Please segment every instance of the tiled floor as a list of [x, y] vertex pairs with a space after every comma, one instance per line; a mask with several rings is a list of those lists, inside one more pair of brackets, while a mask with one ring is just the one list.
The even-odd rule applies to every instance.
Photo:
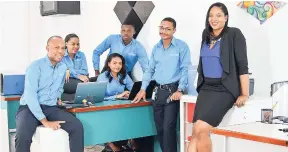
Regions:
[[100, 151], [104, 148], [101, 146], [96, 146], [98, 145], [90, 147], [85, 147], [85, 151], [83, 152], [102, 152]]
[[[101, 146], [95, 145], [97, 146], [93, 146], [85, 147], [85, 151], [83, 152], [101, 152], [101, 150], [105, 147]], [[12, 134], [10, 139], [11, 141], [10, 140], [11, 145], [12, 149], [11, 147], [11, 152], [15, 152], [15, 134]]]

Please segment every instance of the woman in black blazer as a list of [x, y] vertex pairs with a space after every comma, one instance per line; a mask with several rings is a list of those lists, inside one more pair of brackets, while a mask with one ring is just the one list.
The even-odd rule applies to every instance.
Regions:
[[190, 152], [212, 152], [212, 144], [209, 135], [209, 130], [213, 127], [218, 126], [227, 112], [234, 104], [239, 107], [243, 106], [248, 99], [249, 95], [249, 86], [248, 65], [246, 45], [246, 41], [241, 31], [237, 28], [231, 28], [227, 26], [228, 22], [228, 11], [225, 5], [221, 3], [213, 3], [210, 7], [207, 13], [206, 22], [206, 27], [202, 35], [202, 42], [200, 54], [200, 58], [198, 68], [198, 79], [197, 88], [198, 96], [195, 109], [193, 123], [194, 121], [192, 138], [188, 150]]

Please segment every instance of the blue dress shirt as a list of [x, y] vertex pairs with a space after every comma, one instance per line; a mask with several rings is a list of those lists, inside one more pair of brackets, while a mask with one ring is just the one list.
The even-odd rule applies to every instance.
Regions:
[[130, 78], [128, 74], [126, 76], [124, 80], [123, 81], [124, 85], [120, 84], [120, 82], [119, 81], [121, 77], [122, 76], [118, 75], [118, 80], [112, 78], [112, 80], [109, 84], [109, 78], [106, 76], [107, 72], [107, 71], [100, 74], [97, 79], [97, 82], [108, 82], [105, 94], [105, 99], [103, 100], [113, 100], [117, 98], [115, 97], [119, 94], [123, 93], [125, 90], [126, 87], [130, 92], [132, 88], [134, 83], [131, 78]]
[[173, 83], [179, 81], [179, 83], [178, 88], [182, 90], [182, 91], [187, 87], [188, 81], [188, 66], [191, 65], [190, 52], [188, 45], [183, 41], [175, 38], [173, 38], [169, 47], [165, 49], [163, 46], [162, 40], [156, 44], [153, 48], [150, 60], [149, 61], [149, 66], [148, 70], [144, 72], [143, 79], [141, 89], [147, 90], [146, 89], [147, 87], [152, 78], [154, 78], [156, 82], [162, 85], [164, 84], [168, 84]]
[[84, 53], [80, 51], [78, 51], [75, 55], [74, 59], [73, 60], [69, 57], [67, 49], [64, 56], [64, 58], [62, 60], [66, 65], [70, 72], [70, 76], [71, 78], [75, 78], [79, 79], [79, 76], [82, 75], [88, 75], [88, 68], [86, 58]]
[[208, 47], [210, 47], [209, 44], [203, 44], [200, 55], [202, 60], [203, 69], [203, 73], [205, 77], [212, 78], [220, 78], [222, 77], [223, 69], [220, 60], [220, 41], [217, 41], [211, 49]]
[[25, 76], [25, 83], [24, 92], [20, 100], [20, 105], [28, 105], [29, 109], [38, 120], [45, 118], [45, 116], [41, 109], [40, 105], [55, 106], [57, 103], [57, 98], [60, 98], [63, 92], [63, 90], [65, 75], [67, 68], [63, 62], [57, 63], [54, 67], [51, 63], [47, 55], [46, 57], [35, 61], [27, 68]]
[[118, 35], [111, 35], [104, 40], [101, 44], [97, 46], [93, 53], [93, 66], [95, 70], [99, 70], [100, 56], [104, 52], [108, 49], [110, 48], [110, 50], [109, 54], [114, 53], [118, 53], [122, 55], [125, 59], [126, 65], [126, 70], [127, 72], [131, 72], [133, 68], [137, 61], [139, 61], [141, 67], [143, 72], [148, 68], [148, 59], [146, 51], [144, 47], [137, 40], [133, 39], [132, 40], [129, 44], [125, 46], [123, 42], [122, 37], [119, 33]]

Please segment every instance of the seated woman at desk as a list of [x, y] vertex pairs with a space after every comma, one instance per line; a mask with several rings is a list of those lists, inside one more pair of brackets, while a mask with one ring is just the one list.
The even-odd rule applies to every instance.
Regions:
[[79, 38], [76, 34], [70, 33], [72, 34], [68, 34], [65, 38], [65, 43], [66, 49], [64, 58], [62, 60], [66, 65], [68, 69], [67, 68], [65, 82], [69, 82], [69, 79], [72, 78], [80, 80], [83, 82], [87, 82], [89, 81], [88, 74], [88, 70], [86, 58], [84, 53], [80, 51], [79, 50], [80, 47]]
[[[131, 78], [127, 75], [125, 65], [125, 61], [123, 56], [117, 53], [114, 53], [109, 55], [107, 59], [104, 67], [101, 74], [97, 77], [97, 82], [109, 82], [107, 85], [105, 96], [105, 100], [109, 100], [122, 99], [128, 98], [130, 92], [134, 84]], [[124, 91], [127, 90], [129, 91]]]
[[[105, 96], [105, 100], [113, 100], [126, 98], [127, 99], [132, 88], [133, 84], [133, 82], [129, 76], [126, 72], [125, 63], [124, 57], [121, 55], [117, 53], [113, 53], [109, 55], [107, 59], [104, 67], [101, 74], [97, 77], [97, 82], [109, 82], [107, 85]], [[122, 146], [120, 145], [126, 145], [127, 141], [128, 140], [124, 141], [120, 141], [112, 143], [108, 143], [107, 146], [109, 150], [110, 147], [112, 151], [115, 152], [121, 151]], [[130, 139], [129, 142], [133, 150], [137, 149], [136, 148], [136, 145], [134, 141], [135, 140]], [[106, 148], [102, 151], [102, 152], [106, 151]], [[124, 91], [127, 89], [129, 91]]]

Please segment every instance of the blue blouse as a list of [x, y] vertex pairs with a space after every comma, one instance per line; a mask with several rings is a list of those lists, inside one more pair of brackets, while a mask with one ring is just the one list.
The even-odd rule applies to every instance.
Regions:
[[80, 51], [78, 51], [75, 55], [74, 60], [71, 59], [68, 54], [68, 51], [66, 50], [65, 54], [62, 60], [66, 65], [70, 72], [70, 78], [75, 78], [79, 79], [79, 76], [82, 75], [88, 75], [88, 68], [86, 58], [84, 53]]
[[220, 78], [222, 77], [223, 69], [220, 60], [220, 40], [218, 40], [210, 50], [210, 48], [209, 44], [203, 44], [200, 55], [202, 60], [203, 72], [204, 76], [208, 78]]
[[124, 80], [123, 81], [124, 85], [120, 84], [119, 80], [121, 79], [121, 75], [118, 75], [118, 80], [117, 80], [112, 77], [112, 80], [109, 84], [109, 79], [106, 75], [107, 71], [105, 72], [100, 74], [97, 79], [97, 82], [108, 82], [105, 94], [105, 96], [104, 100], [115, 100], [117, 95], [123, 93], [125, 90], [126, 87], [130, 92], [132, 88], [134, 83], [131, 78], [130, 78], [128, 74], [126, 76]]

